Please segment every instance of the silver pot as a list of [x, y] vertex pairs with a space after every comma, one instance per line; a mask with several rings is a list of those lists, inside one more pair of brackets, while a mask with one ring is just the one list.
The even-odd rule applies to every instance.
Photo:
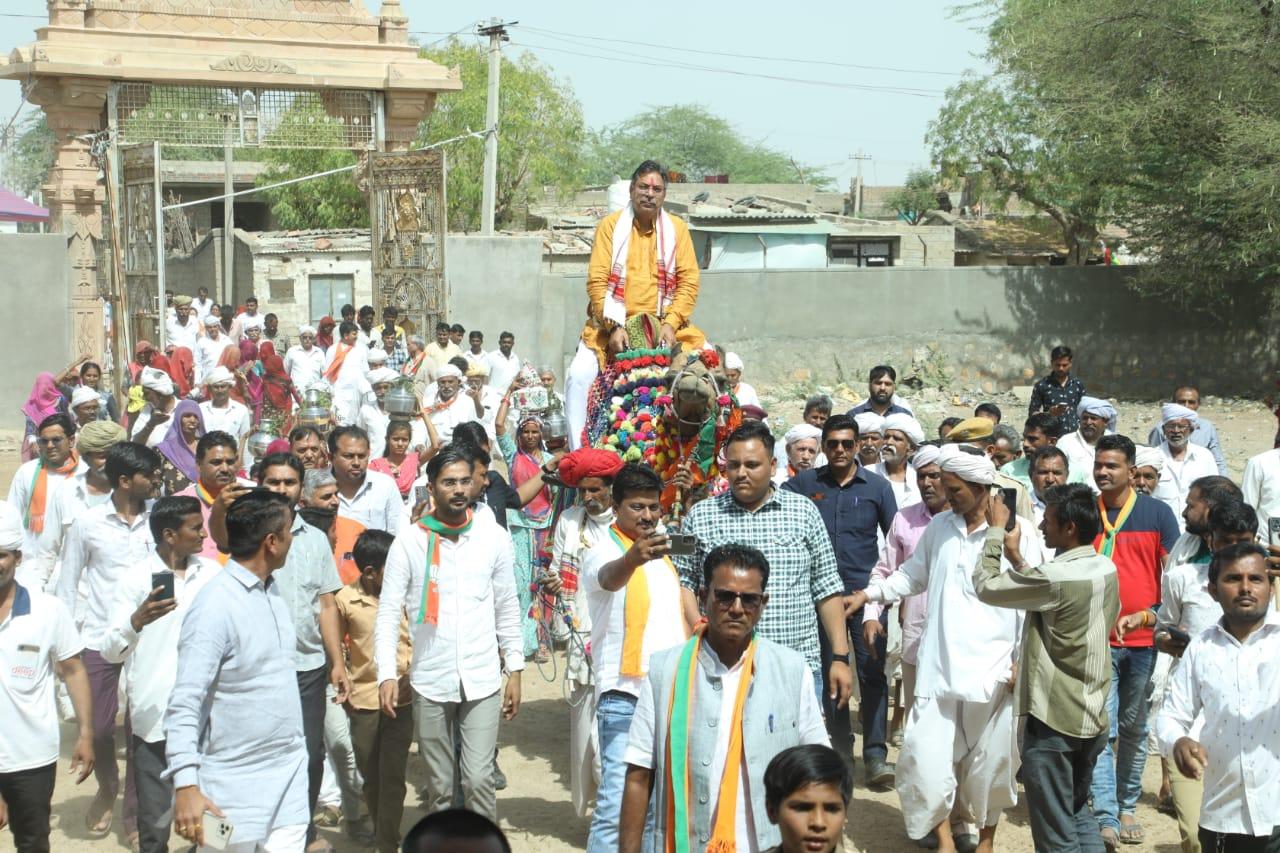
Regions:
[[248, 437], [246, 448], [252, 456], [255, 462], [266, 455], [268, 446], [278, 438], [271, 424], [266, 419], [259, 422], [257, 430]]
[[385, 395], [383, 401], [384, 411], [394, 419], [411, 419], [418, 414], [418, 403], [417, 398], [408, 381], [402, 379], [397, 381]]

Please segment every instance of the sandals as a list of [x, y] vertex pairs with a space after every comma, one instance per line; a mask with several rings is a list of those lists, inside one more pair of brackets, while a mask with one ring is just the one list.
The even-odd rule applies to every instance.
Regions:
[[110, 834], [113, 822], [114, 812], [114, 800], [100, 813], [96, 821], [92, 820], [94, 813], [103, 809], [102, 805], [96, 797], [85, 816], [85, 827], [90, 838], [95, 839], [105, 838]]
[[1119, 834], [1119, 839], [1122, 844], [1129, 845], [1142, 845], [1145, 841], [1145, 833], [1141, 824], [1132, 815], [1125, 815], [1131, 817], [1131, 822], [1125, 823], [1122, 816]]
[[1109, 827], [1101, 828], [1101, 837], [1107, 853], [1116, 853], [1119, 843], [1119, 835], [1116, 829]]

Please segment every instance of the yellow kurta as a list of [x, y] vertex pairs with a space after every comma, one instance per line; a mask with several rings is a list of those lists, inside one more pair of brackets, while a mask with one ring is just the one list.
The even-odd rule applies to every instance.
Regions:
[[[582, 333], [582, 341], [598, 355], [602, 369], [606, 363], [608, 332], [598, 324], [602, 318], [613, 254], [613, 233], [622, 212], [616, 212], [605, 217], [597, 226], [587, 276], [588, 306], [588, 321]], [[687, 225], [680, 217], [671, 216], [676, 236], [675, 259], [678, 282], [675, 293], [663, 320], [677, 330], [677, 338], [687, 347], [702, 347], [705, 336], [689, 323], [696, 302], [700, 284], [700, 274]], [[639, 222], [634, 221], [626, 261], [625, 306], [627, 318], [645, 313], [658, 314], [656, 229], [641, 232]]]

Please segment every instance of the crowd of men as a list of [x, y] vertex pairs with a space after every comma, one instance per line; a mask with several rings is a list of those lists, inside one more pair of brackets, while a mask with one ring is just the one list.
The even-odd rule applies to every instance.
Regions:
[[[1037, 851], [1112, 850], [1148, 840], [1135, 811], [1149, 754], [1160, 756], [1163, 804], [1176, 816], [1183, 851], [1280, 851], [1280, 627], [1270, 567], [1280, 549], [1280, 449], [1252, 457], [1239, 486], [1226, 476], [1219, 439], [1193, 387], [1178, 387], [1143, 445], [1118, 432], [1115, 406], [1087, 394], [1068, 347], [1054, 349], [1020, 432], [989, 402], [927, 435], [887, 364], [869, 371], [866, 401], [843, 414], [818, 395], [780, 441], [755, 409], [723, 440], [718, 478], [690, 498], [683, 518], [663, 518], [663, 476], [606, 448], [546, 448], [536, 414], [507, 415], [524, 369], [509, 332], [486, 354], [480, 333], [441, 323], [431, 345], [362, 309], [352, 319], [302, 327], [286, 361], [299, 388], [326, 380], [338, 421], [326, 435], [304, 426], [247, 461], [240, 437], [217, 427], [186, 433], [188, 415], [143, 380], [152, 412], [172, 412], [192, 455], [189, 486], [167, 489], [165, 464], [176, 443], [127, 432], [114, 418], [85, 418], [34, 394], [27, 408], [33, 458], [18, 469], [0, 513], [0, 665], [0, 815], [21, 851], [47, 851], [62, 718], [75, 723], [71, 770], [96, 785], [83, 828], [94, 839], [110, 835], [118, 802], [127, 842], [146, 853], [192, 842], [202, 849], [297, 851], [327, 848], [316, 827], [333, 820], [370, 850], [427, 849], [447, 832], [500, 840], [499, 727], [520, 713], [529, 621], [564, 647], [573, 807], [589, 821], [587, 851], [837, 850], [860, 754], [864, 784], [898, 792], [905, 837], [938, 851], [994, 851], [1001, 816], [1024, 798]], [[689, 303], [629, 265], [625, 233], [656, 239], [659, 269], [687, 282], [686, 227], [660, 210], [666, 177], [655, 163], [632, 176], [632, 206], [607, 218], [595, 248], [606, 271], [566, 389], [565, 410], [581, 416], [576, 389], [608, 353], [637, 288], [669, 306], [660, 337], [694, 346]], [[404, 447], [385, 405], [387, 372], [410, 379], [422, 405]], [[525, 508], [555, 488], [544, 517], [545, 555], [528, 584], [518, 578], [532, 531]], [[254, 301], [229, 325], [281, 335]], [[401, 838], [405, 809], [443, 816]], [[407, 806], [409, 760], [420, 761], [425, 785]], [[725, 391], [752, 397], [735, 356]], [[226, 334], [224, 307], [195, 346]], [[511, 483], [490, 466], [502, 449]], [[861, 747], [849, 717], [856, 694]], [[371, 470], [382, 457], [409, 469]]]

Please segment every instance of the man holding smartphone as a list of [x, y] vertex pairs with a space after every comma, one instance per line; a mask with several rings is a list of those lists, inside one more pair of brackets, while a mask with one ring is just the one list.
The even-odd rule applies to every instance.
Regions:
[[583, 558], [581, 583], [586, 592], [591, 621], [591, 654], [594, 673], [601, 775], [587, 846], [588, 853], [612, 853], [618, 849], [620, 814], [627, 766], [625, 759], [629, 730], [640, 692], [645, 688], [649, 657], [654, 653], [683, 643], [690, 631], [682, 615], [679, 575], [669, 556], [671, 542], [660, 525], [662, 480], [651, 468], [634, 463], [623, 466], [613, 479], [612, 494], [617, 518], [606, 534]]
[[196, 593], [223, 568], [215, 561], [199, 556], [206, 535], [198, 498], [172, 496], [159, 499], [152, 508], [148, 523], [157, 548], [146, 560], [130, 567], [119, 581], [108, 628], [101, 651], [103, 658], [114, 664], [124, 664], [125, 689], [132, 723], [132, 747], [138, 798], [138, 840], [142, 853], [162, 853], [167, 850], [170, 836], [169, 814], [173, 797], [173, 785], [163, 777], [166, 761], [163, 718], [177, 674], [178, 640], [184, 615]]

